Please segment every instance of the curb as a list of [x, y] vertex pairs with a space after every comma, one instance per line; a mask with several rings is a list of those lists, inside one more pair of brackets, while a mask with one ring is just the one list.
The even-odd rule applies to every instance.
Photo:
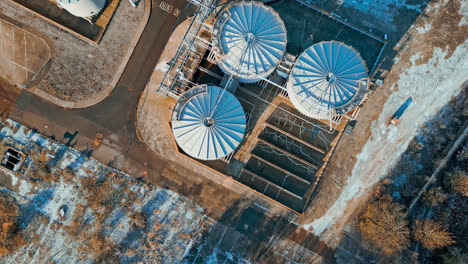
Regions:
[[55, 61], [56, 53], [54, 43], [50, 36], [30, 26], [12, 18], [1, 13], [0, 14], [0, 20], [6, 21], [6, 22], [11, 24], [43, 40], [46, 44], [49, 50], [49, 56], [48, 60], [40, 70], [36, 76], [31, 80], [23, 86], [19, 84], [12, 84], [21, 89], [27, 89], [32, 86], [38, 84], [41, 80], [45, 78], [49, 71], [52, 66], [54, 59]]
[[29, 91], [36, 95], [52, 103], [65, 108], [84, 108], [89, 107], [96, 104], [100, 102], [110, 95], [117, 84], [122, 74], [126, 67], [135, 48], [141, 37], [143, 32], [147, 25], [151, 12], [151, 4], [152, 0], [144, 0], [145, 4], [144, 8], [145, 8], [143, 17], [142, 21], [136, 30], [136, 34], [132, 40], [123, 59], [112, 80], [110, 84], [106, 86], [106, 88], [91, 98], [76, 102], [63, 100], [55, 96], [36, 87], [33, 88]]

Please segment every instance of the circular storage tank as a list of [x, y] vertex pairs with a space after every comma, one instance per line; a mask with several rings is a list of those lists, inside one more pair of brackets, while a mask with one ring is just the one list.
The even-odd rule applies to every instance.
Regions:
[[218, 66], [227, 74], [237, 77], [241, 82], [248, 83], [256, 82], [260, 80], [259, 76], [266, 78], [273, 72], [278, 65], [285, 51], [287, 42], [286, 29], [283, 22], [277, 13], [270, 7], [258, 2], [252, 2], [238, 2], [225, 9], [219, 15], [215, 27], [217, 34], [214, 45], [220, 50], [220, 55], [217, 59]]
[[223, 89], [216, 86], [201, 85], [193, 88], [180, 97], [174, 108], [171, 124], [174, 137], [179, 147], [186, 153], [194, 158], [202, 160], [216, 160], [224, 157], [233, 152], [238, 146], [243, 139], [246, 127], [246, 120], [245, 113], [240, 103], [233, 94]]
[[301, 112], [310, 117], [318, 119], [327, 119], [336, 114], [344, 114], [350, 111], [361, 102], [367, 90], [367, 68], [363, 60], [355, 49], [340, 42], [331, 41], [317, 43], [307, 49], [298, 57], [292, 70], [290, 76], [287, 86], [289, 96], [294, 106]]
[[107, 0], [57, 0], [58, 4], [72, 15], [85, 18], [94, 16], [100, 13], [103, 8], [105, 7], [106, 1]]

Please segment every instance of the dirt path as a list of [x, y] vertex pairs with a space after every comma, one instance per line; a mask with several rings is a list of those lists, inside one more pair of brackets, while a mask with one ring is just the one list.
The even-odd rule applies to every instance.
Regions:
[[[468, 33], [468, 25], [466, 21], [468, 13], [459, 0], [453, 1], [439, 0], [429, 4], [423, 17], [409, 30], [412, 34], [398, 55], [393, 66], [384, 83], [369, 99], [369, 103], [363, 108], [358, 119], [358, 124], [352, 134], [344, 136], [311, 204], [310, 208], [303, 220], [303, 226], [330, 243], [335, 244], [346, 222], [367, 198], [369, 191], [386, 173], [394, 164], [405, 150], [421, 125], [430, 118], [455, 95], [459, 93], [461, 86], [468, 78]], [[413, 103], [405, 113], [397, 126], [388, 125], [389, 118], [408, 97], [413, 97]]]

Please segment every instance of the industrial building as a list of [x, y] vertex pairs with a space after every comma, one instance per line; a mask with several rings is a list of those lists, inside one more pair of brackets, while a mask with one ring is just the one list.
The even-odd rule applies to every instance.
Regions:
[[217, 52], [217, 65], [227, 74], [232, 75], [244, 83], [250, 83], [259, 81], [263, 78], [267, 78], [277, 67], [285, 52], [286, 46], [286, 30], [283, 22], [279, 16], [273, 9], [258, 2], [237, 2], [226, 8], [219, 14], [214, 27], [215, 37], [212, 39], [214, 48]]
[[217, 160], [230, 154], [238, 147], [244, 136], [245, 131], [246, 119], [244, 111], [241, 105], [234, 95], [216, 86], [201, 85], [190, 90], [183, 95], [179, 100], [174, 110], [171, 123], [174, 136], [177, 143], [184, 152], [195, 158], [203, 160]]
[[173, 136], [179, 152], [227, 176], [299, 214], [304, 211], [317, 184], [348, 122], [354, 118], [369, 88], [369, 78], [366, 63], [355, 49], [342, 42], [332, 40], [312, 43], [299, 54], [287, 53], [287, 34], [285, 24], [277, 12], [271, 7], [257, 1], [230, 1], [218, 7], [215, 0], [192, 1], [200, 7], [192, 20], [189, 29], [170, 64], [158, 91], [161, 95], [174, 97], [178, 100], [173, 111], [171, 126]]
[[313, 118], [322, 119], [326, 119], [338, 114], [346, 114], [357, 106], [362, 100], [364, 95], [367, 91], [367, 69], [364, 61], [354, 49], [342, 43], [332, 41], [316, 43], [311, 46], [300, 55], [295, 64], [291, 74], [287, 85], [289, 97], [296, 108], [305, 115]]

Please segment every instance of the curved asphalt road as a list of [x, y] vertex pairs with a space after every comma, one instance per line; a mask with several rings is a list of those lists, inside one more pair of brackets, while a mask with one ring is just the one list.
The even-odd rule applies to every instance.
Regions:
[[[136, 111], [139, 100], [166, 44], [170, 37], [172, 31], [178, 21], [177, 17], [168, 13], [160, 8], [161, 0], [152, 0], [152, 8], [149, 20], [120, 79], [119, 83], [108, 97], [96, 105], [87, 108], [70, 110], [60, 107], [34, 95], [27, 91], [23, 90], [20, 95], [10, 117], [23, 124], [36, 129], [45, 135], [54, 136], [57, 140], [61, 140], [67, 132], [71, 134], [77, 133], [71, 145], [80, 150], [90, 148], [97, 133], [101, 133], [104, 139], [103, 146], [92, 156], [104, 162], [108, 162], [114, 156], [119, 156], [126, 151], [135, 129]], [[146, 163], [156, 166], [158, 170], [164, 167], [166, 162], [149, 150], [135, 137], [127, 158], [131, 160], [133, 165], [126, 168], [114, 165], [138, 177], [142, 170], [138, 170], [139, 165]], [[165, 0], [165, 2], [180, 10], [188, 3], [184, 0]], [[151, 170], [150, 166], [144, 170]]]

